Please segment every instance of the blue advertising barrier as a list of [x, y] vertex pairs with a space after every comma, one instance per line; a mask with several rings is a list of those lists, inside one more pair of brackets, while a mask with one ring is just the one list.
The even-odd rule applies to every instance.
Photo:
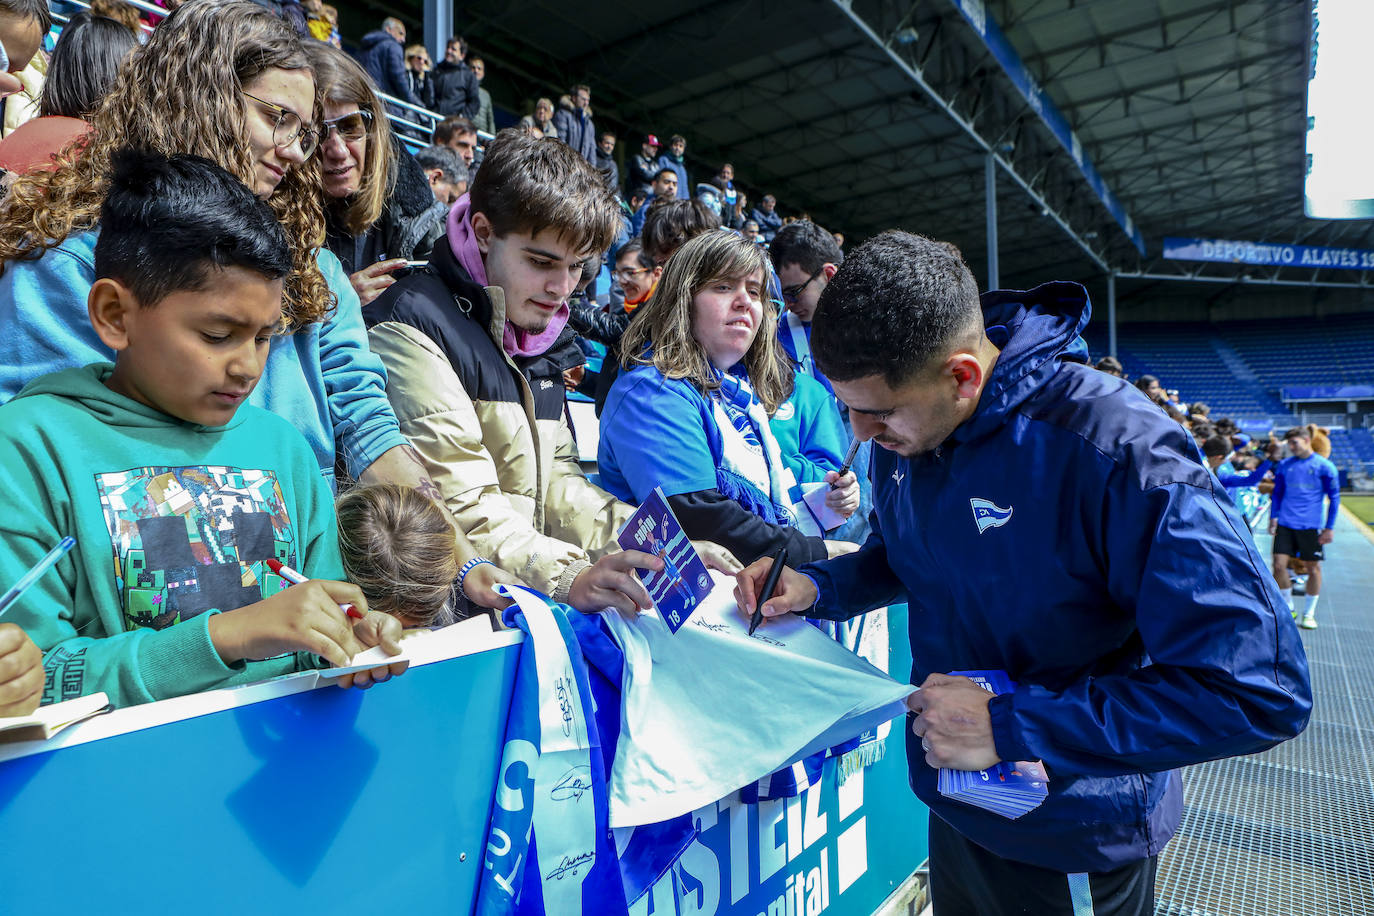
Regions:
[[[70, 728], [33, 754], [0, 747], [0, 911], [11, 913], [80, 912], [308, 913], [343, 912], [467, 913], [472, 911], [499, 765], [502, 740], [522, 638], [517, 632], [484, 633], [481, 619], [463, 623], [472, 636], [465, 655], [413, 666], [404, 676], [366, 692], [296, 688], [285, 682], [204, 694], [122, 710]], [[640, 916], [868, 914], [926, 858], [925, 810], [908, 789], [900, 722], [895, 722], [886, 757], [837, 787], [832, 769], [800, 798], [744, 806], [735, 795], [696, 813], [701, 834], [677, 865], [633, 910]], [[910, 663], [903, 607], [891, 613], [891, 671], [904, 678]]]

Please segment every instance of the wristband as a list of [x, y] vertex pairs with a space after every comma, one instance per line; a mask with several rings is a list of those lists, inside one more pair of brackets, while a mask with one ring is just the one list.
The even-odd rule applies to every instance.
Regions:
[[458, 587], [458, 591], [466, 597], [465, 586], [465, 580], [468, 573], [476, 567], [483, 564], [494, 565], [490, 560], [483, 557], [473, 557], [466, 562], [460, 569], [457, 580]]

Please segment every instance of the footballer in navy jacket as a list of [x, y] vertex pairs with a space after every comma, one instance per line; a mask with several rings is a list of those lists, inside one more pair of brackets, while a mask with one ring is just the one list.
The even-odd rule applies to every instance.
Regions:
[[[1054, 282], [1029, 291], [995, 291], [981, 296], [985, 339], [996, 349], [972, 408], [939, 445], [902, 447], [875, 408], [873, 479], [872, 535], [857, 553], [804, 566], [818, 596], [809, 616], [841, 620], [881, 606], [908, 602], [913, 685], [934, 674], [977, 669], [1003, 669], [1019, 686], [986, 706], [998, 759], [1043, 761], [1049, 774], [1049, 797], [1040, 807], [1014, 821], [940, 795], [920, 739], [907, 729], [911, 786], [924, 803], [965, 837], [997, 856], [1062, 872], [1099, 872], [1157, 855], [1179, 825], [1182, 803], [1179, 767], [1268, 748], [1301, 732], [1311, 712], [1310, 678], [1298, 633], [1243, 519], [1201, 459], [1190, 433], [1127, 383], [1089, 367], [1081, 333], [1091, 313], [1086, 290], [1074, 283]], [[834, 297], [823, 301], [813, 336], [816, 357], [832, 380], [866, 370], [834, 363], [863, 358], [855, 320]], [[826, 295], [866, 297], [868, 313], [906, 281], [843, 274], [864, 269], [855, 253], [848, 258]], [[894, 248], [867, 260], [879, 275], [919, 237], [884, 232]], [[874, 332], [901, 337], [904, 326], [872, 319]]]

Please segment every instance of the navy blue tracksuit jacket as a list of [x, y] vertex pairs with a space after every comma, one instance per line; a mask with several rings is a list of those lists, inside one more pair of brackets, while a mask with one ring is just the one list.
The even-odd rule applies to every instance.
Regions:
[[942, 797], [916, 738], [907, 730], [911, 784], [930, 809], [974, 842], [1003, 857], [1070, 873], [1105, 870], [1158, 853], [1179, 825], [1182, 802], [1179, 766], [1259, 751], [1300, 733], [1311, 712], [1311, 694], [1305, 655], [1294, 624], [1244, 522], [1217, 479], [1201, 464], [1189, 433], [1126, 383], [1089, 367], [1080, 334], [1091, 313], [1086, 291], [1075, 283], [1051, 283], [1026, 292], [996, 291], [982, 297], [989, 337], [1002, 349], [974, 414], [935, 452], [909, 459], [875, 448], [873, 534], [858, 553], [802, 567], [821, 587], [814, 616], [841, 619], [875, 607], [907, 600], [915, 685], [931, 673], [973, 669], [1005, 669], [1019, 687], [989, 703], [997, 751], [1004, 760], [1043, 759], [1051, 779], [1045, 804], [1015, 821]]

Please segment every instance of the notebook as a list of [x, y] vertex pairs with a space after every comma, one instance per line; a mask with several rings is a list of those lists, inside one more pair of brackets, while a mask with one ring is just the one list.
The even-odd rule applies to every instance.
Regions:
[[69, 726], [107, 710], [110, 704], [106, 693], [100, 692], [41, 707], [29, 716], [0, 717], [0, 742], [12, 742], [38, 740], [46, 740], [56, 733]]

